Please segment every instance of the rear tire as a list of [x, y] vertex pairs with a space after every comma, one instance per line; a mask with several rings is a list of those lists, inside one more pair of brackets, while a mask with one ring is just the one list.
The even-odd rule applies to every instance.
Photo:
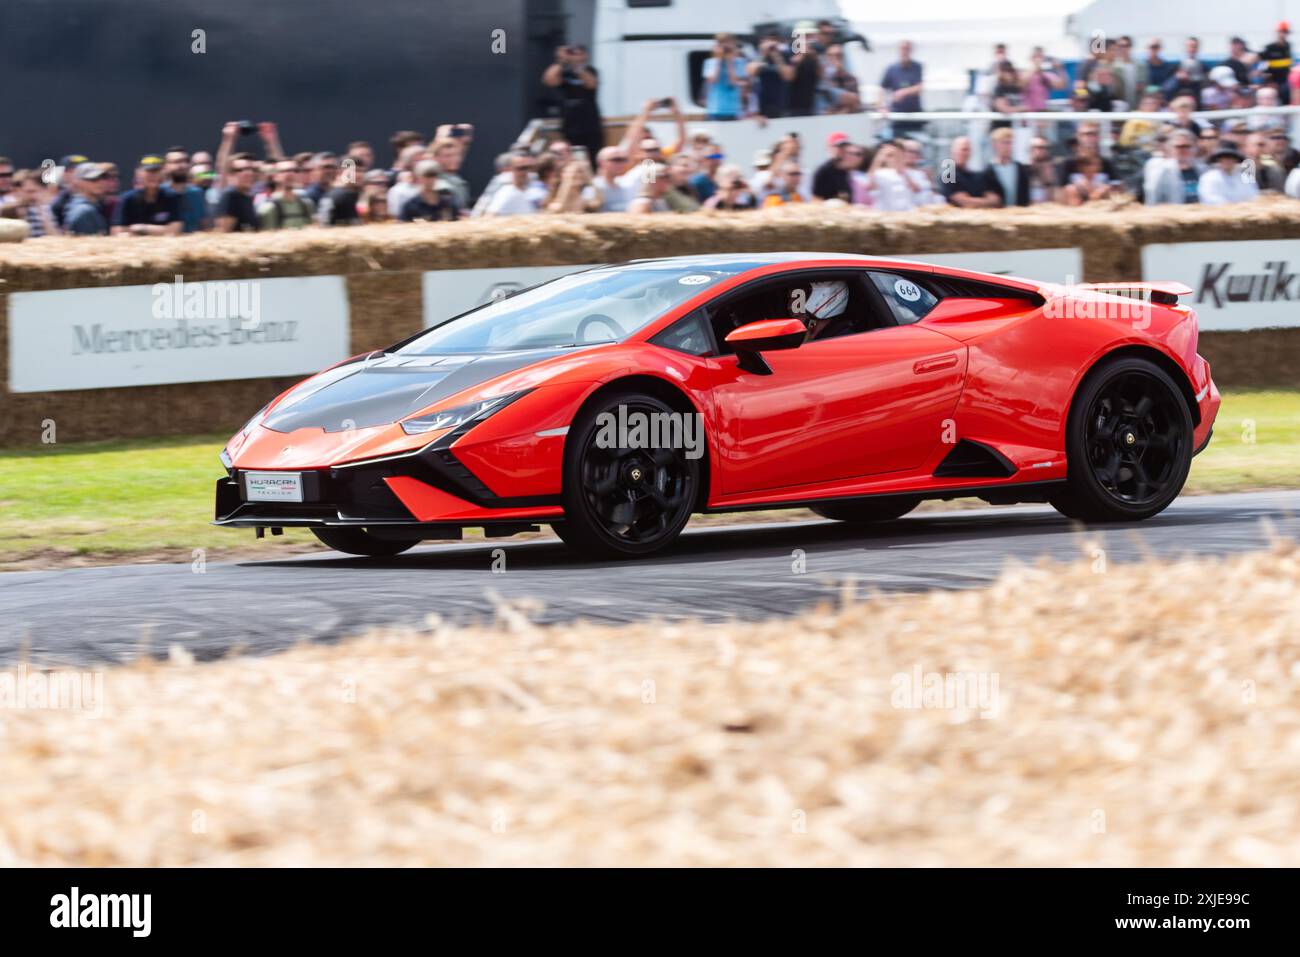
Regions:
[[551, 527], [566, 545], [586, 556], [609, 559], [643, 557], [664, 550], [678, 537], [694, 510], [701, 475], [700, 460], [687, 458], [684, 449], [631, 449], [602, 447], [597, 441], [599, 430], [598, 418], [603, 412], [617, 415], [620, 404], [630, 412], [691, 414], [678, 412], [656, 396], [630, 391], [615, 391], [584, 407], [569, 430], [565, 446], [562, 491], [565, 519]]
[[1176, 498], [1185, 483], [1192, 458], [1193, 424], [1188, 404], [1174, 380], [1160, 367], [1141, 358], [1123, 358], [1105, 365], [1084, 382], [1070, 407], [1066, 444], [1068, 472], [1067, 485], [1048, 499], [1066, 517], [1088, 522], [1139, 521], [1158, 514]]
[[390, 557], [406, 551], [418, 544], [418, 541], [393, 540], [378, 538], [362, 527], [332, 527], [312, 528], [313, 534], [327, 547], [344, 553], [366, 557]]
[[892, 497], [841, 502], [831, 502], [811, 507], [814, 513], [825, 518], [848, 523], [879, 523], [897, 520], [917, 507], [921, 500], [916, 497]]

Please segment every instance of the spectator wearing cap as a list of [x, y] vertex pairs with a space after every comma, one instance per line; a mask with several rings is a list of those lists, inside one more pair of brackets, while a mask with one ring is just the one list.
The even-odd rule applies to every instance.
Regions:
[[453, 189], [441, 179], [441, 166], [436, 160], [426, 159], [416, 164], [415, 175], [420, 190], [405, 202], [397, 217], [403, 222], [430, 221], [452, 221], [459, 217], [459, 207], [455, 199]]
[[941, 178], [940, 190], [950, 205], [966, 208], [989, 208], [1001, 205], [1001, 198], [996, 191], [990, 189], [984, 171], [977, 172], [968, 168], [973, 149], [969, 137], [961, 136], [953, 140], [950, 149], [950, 159]]
[[182, 147], [174, 146], [165, 151], [162, 190], [177, 197], [179, 213], [183, 232], [192, 233], [208, 227], [210, 223], [204, 189], [192, 182], [191, 155]]
[[1201, 92], [1201, 107], [1206, 110], [1219, 110], [1231, 108], [1232, 103], [1232, 96], [1238, 84], [1238, 80], [1232, 68], [1225, 64], [1221, 64], [1211, 69], [1208, 74], [1208, 80]]
[[536, 189], [531, 188], [535, 163], [533, 157], [525, 153], [512, 155], [510, 169], [510, 179], [499, 187], [492, 198], [485, 212], [486, 216], [529, 215], [539, 212], [539, 195]]
[[690, 178], [690, 185], [695, 195], [701, 203], [711, 197], [716, 187], [715, 177], [725, 157], [721, 149], [715, 144], [710, 144], [709, 148], [699, 158], [699, 170]]
[[715, 38], [712, 55], [703, 62], [703, 75], [706, 112], [710, 120], [736, 120], [741, 116], [746, 76], [746, 63], [737, 41], [730, 33], [718, 33]]
[[826, 141], [831, 155], [817, 169], [813, 174], [812, 193], [817, 200], [824, 201], [832, 199], [839, 199], [845, 202], [851, 202], [852, 194], [852, 185], [850, 171], [858, 167], [858, 162], [848, 149], [851, 144], [849, 136], [843, 132], [832, 132]]
[[1204, 167], [1196, 154], [1196, 139], [1190, 131], [1180, 129], [1171, 132], [1168, 142], [1171, 157], [1163, 161], [1156, 161], [1153, 169], [1147, 172], [1144, 201], [1146, 205], [1195, 203], [1199, 201], [1199, 184]]
[[759, 196], [766, 196], [772, 184], [772, 150], [754, 150], [754, 175], [749, 178], [750, 185]]
[[135, 187], [123, 195], [115, 210], [111, 232], [115, 235], [178, 235], [182, 230], [179, 197], [162, 189], [164, 160], [155, 154], [141, 157], [136, 169]]
[[256, 207], [261, 228], [265, 230], [298, 229], [313, 225], [315, 212], [315, 207], [311, 200], [299, 192], [298, 186], [300, 171], [297, 159], [282, 159], [275, 166], [271, 181], [271, 193]]
[[1014, 135], [1012, 130], [1005, 128], [993, 131], [990, 138], [993, 149], [993, 156], [986, 170], [986, 190], [998, 194], [1001, 206], [1027, 206], [1030, 202], [1030, 176], [1028, 166], [1015, 161], [1012, 155]]
[[1286, 106], [1290, 101], [1288, 79], [1292, 66], [1292, 54], [1289, 38], [1289, 22], [1283, 21], [1277, 24], [1275, 38], [1260, 51], [1259, 64], [1263, 75], [1278, 89], [1281, 103]]
[[60, 178], [60, 187], [51, 205], [51, 213], [57, 227], [61, 229], [65, 219], [67, 207], [76, 194], [75, 178], [75, 169], [80, 165], [89, 162], [86, 156], [79, 154], [70, 154], [63, 157], [59, 162]]
[[1209, 167], [1200, 177], [1198, 190], [1199, 202], [1204, 205], [1219, 205], [1249, 201], [1258, 197], [1259, 189], [1253, 175], [1247, 175], [1242, 168], [1245, 156], [1233, 146], [1224, 143], [1208, 157]]
[[257, 173], [256, 159], [249, 153], [234, 153], [228, 160], [226, 177], [229, 184], [221, 193], [214, 210], [214, 225], [217, 232], [254, 231], [261, 229], [253, 198], [253, 190]]
[[99, 200], [108, 187], [105, 168], [99, 164], [84, 162], [77, 166], [74, 173], [73, 194], [65, 207], [63, 229], [68, 235], [108, 235], [109, 223], [102, 211]]
[[[881, 96], [880, 109], [891, 114], [904, 114], [922, 112], [923, 68], [921, 63], [913, 59], [913, 43], [909, 40], [902, 40], [899, 45], [897, 61], [886, 68], [881, 80]], [[895, 135], [906, 135], [923, 128], [924, 124], [914, 121], [894, 119], [891, 126]]]

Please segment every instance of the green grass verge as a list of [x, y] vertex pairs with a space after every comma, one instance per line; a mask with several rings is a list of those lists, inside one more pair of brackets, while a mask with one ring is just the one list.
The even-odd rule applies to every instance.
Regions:
[[[221, 529], [210, 526], [214, 482], [221, 472], [217, 457], [225, 436], [198, 437], [61, 445], [0, 452], [0, 569], [127, 560], [192, 561], [195, 549], [203, 549], [208, 558], [240, 552], [264, 555], [298, 550], [315, 541], [307, 531], [287, 530], [284, 536], [256, 541], [250, 531]], [[1248, 392], [1225, 396], [1213, 443], [1194, 462], [1187, 489], [1193, 493], [1300, 486], [1300, 392]], [[760, 513], [749, 513], [745, 519], [752, 522]]]

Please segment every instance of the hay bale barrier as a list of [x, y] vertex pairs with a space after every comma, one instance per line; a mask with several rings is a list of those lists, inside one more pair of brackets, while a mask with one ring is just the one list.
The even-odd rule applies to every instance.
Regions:
[[1118, 566], [1099, 575], [1091, 563], [1010, 567], [991, 588], [872, 598], [764, 622], [533, 625], [522, 608], [504, 609], [492, 626], [462, 627], [434, 619], [421, 629], [386, 629], [340, 644], [302, 646], [278, 655], [195, 664], [185, 652], [108, 670], [81, 710], [18, 709], [6, 715], [0, 774], [0, 866], [409, 866], [468, 865], [815, 866], [1298, 866], [1300, 851], [1300, 550], [1280, 543], [1275, 550], [1220, 559]]
[[[759, 214], [706, 212], [690, 216], [639, 216], [623, 215], [524, 217], [445, 224], [390, 224], [341, 229], [230, 235], [204, 234], [171, 238], [101, 239], [45, 238], [0, 246], [0, 447], [37, 443], [45, 420], [57, 421], [60, 441], [232, 430], [289, 380], [254, 379], [11, 395], [8, 390], [8, 296], [16, 292], [154, 284], [182, 276], [186, 282], [284, 277], [343, 276], [348, 284], [352, 353], [380, 347], [417, 331], [422, 321], [420, 274], [429, 270], [588, 264], [638, 258], [705, 253], [801, 250], [923, 257], [935, 253], [1080, 247], [1084, 281], [1120, 281], [1140, 277], [1143, 244], [1300, 238], [1300, 204], [1285, 199], [1232, 207], [1140, 207], [1107, 203], [1074, 209], [1051, 206], [990, 211], [932, 207], [906, 214], [886, 214], [849, 208], [789, 207]], [[1300, 360], [1300, 329], [1205, 334], [1205, 350], [1222, 388], [1295, 388]], [[312, 315], [300, 316], [309, 333]]]

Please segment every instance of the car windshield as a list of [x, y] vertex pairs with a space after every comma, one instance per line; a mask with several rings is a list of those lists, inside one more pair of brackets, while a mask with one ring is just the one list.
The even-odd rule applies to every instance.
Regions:
[[622, 340], [716, 282], [750, 266], [742, 263], [659, 261], [598, 268], [555, 279], [478, 308], [444, 322], [391, 351], [397, 355], [431, 355], [510, 352], [524, 350], [581, 346]]

